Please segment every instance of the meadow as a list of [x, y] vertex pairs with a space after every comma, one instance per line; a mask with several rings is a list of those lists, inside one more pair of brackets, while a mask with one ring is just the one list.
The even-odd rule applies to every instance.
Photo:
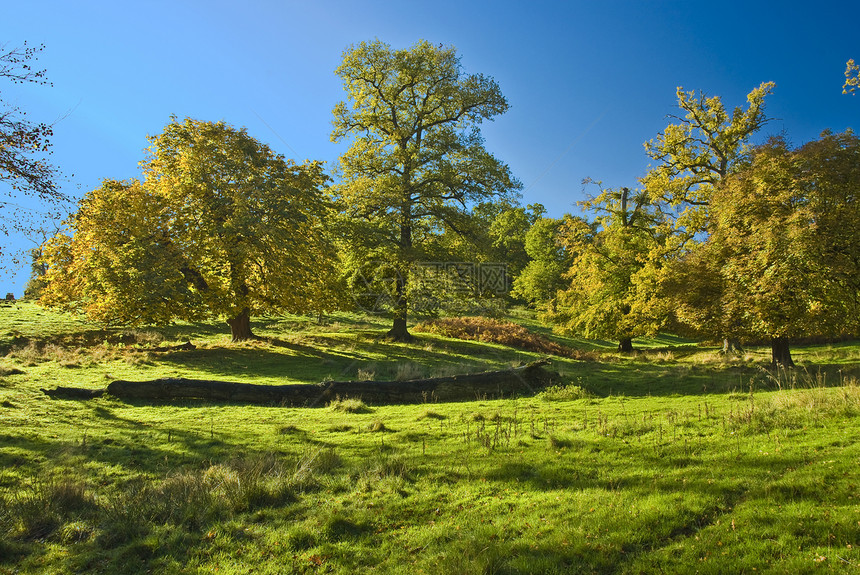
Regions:
[[[769, 369], [770, 348], [750, 348], [742, 358], [724, 358], [713, 348], [669, 335], [635, 342], [638, 354], [618, 355], [612, 343], [552, 336], [526, 312], [515, 312], [508, 318], [579, 353], [549, 356], [561, 382], [528, 397], [400, 406], [371, 405], [347, 396], [315, 408], [253, 406], [195, 401], [169, 403], [125, 402], [107, 396], [86, 401], [49, 399], [42, 391], [59, 385], [99, 389], [114, 379], [199, 378], [271, 384], [357, 379], [400, 380], [506, 368], [546, 356], [513, 346], [415, 331], [416, 344], [390, 343], [379, 338], [389, 326], [380, 318], [341, 314], [324, 318], [261, 318], [252, 325], [260, 340], [231, 345], [226, 327], [214, 322], [138, 330], [106, 329], [23, 302], [0, 306], [0, 573], [256, 573], [444, 573], [459, 574], [608, 573], [860, 573], [860, 345], [856, 342], [797, 347], [794, 370]], [[156, 352], [150, 349], [191, 340], [197, 349]]]

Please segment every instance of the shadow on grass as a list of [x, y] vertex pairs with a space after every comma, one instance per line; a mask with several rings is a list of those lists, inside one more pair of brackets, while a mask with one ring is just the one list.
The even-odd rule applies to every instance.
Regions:
[[407, 371], [405, 379], [472, 373], [497, 369], [534, 360], [537, 355], [504, 348], [490, 348], [477, 342], [441, 341], [433, 337], [421, 336], [412, 344], [394, 343], [376, 339], [374, 333], [360, 334], [331, 334], [305, 337], [299, 342], [273, 337], [264, 338], [257, 344], [222, 346], [161, 354], [155, 359], [158, 363], [209, 374], [216, 378], [247, 380], [251, 378], [264, 378], [276, 381], [289, 380], [304, 383], [317, 383], [327, 380], [347, 381], [357, 379], [359, 369], [372, 370], [377, 380], [394, 380]]

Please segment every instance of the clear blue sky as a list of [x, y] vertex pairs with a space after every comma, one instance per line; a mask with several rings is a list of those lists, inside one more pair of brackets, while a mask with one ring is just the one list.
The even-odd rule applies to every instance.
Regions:
[[[728, 107], [744, 104], [746, 93], [765, 80], [778, 84], [766, 107], [772, 120], [760, 138], [784, 131], [796, 145], [816, 138], [823, 129], [844, 130], [860, 119], [860, 98], [841, 95], [846, 59], [860, 59], [860, 1], [841, 2], [541, 1], [313, 1], [55, 1], [3, 2], [0, 44], [46, 44], [38, 65], [47, 69], [53, 87], [0, 87], [0, 97], [24, 107], [32, 120], [56, 122], [53, 160], [71, 179], [63, 188], [77, 198], [106, 178], [126, 179], [137, 176], [148, 134], [158, 134], [172, 114], [245, 126], [250, 134], [288, 157], [334, 162], [344, 146], [330, 143], [332, 107], [345, 96], [334, 71], [348, 45], [376, 38], [402, 49], [421, 39], [457, 47], [465, 70], [495, 77], [511, 106], [509, 113], [482, 127], [487, 146], [524, 184], [523, 203], [542, 202], [553, 216], [576, 210], [575, 203], [585, 197], [581, 182], [586, 177], [602, 180], [606, 186], [633, 186], [649, 165], [642, 144], [667, 125], [678, 86], [721, 96]], [[10, 290], [20, 296], [29, 271], [0, 276], [0, 296]], [[19, 245], [28, 245], [26, 239], [12, 238]]]

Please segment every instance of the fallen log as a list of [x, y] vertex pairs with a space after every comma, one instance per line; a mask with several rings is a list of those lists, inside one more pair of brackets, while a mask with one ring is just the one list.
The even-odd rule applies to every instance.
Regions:
[[261, 385], [225, 381], [178, 378], [167, 378], [145, 381], [133, 381], [117, 380], [110, 383], [105, 390], [74, 390], [77, 388], [60, 388], [42, 391], [51, 397], [75, 399], [84, 399], [105, 393], [124, 400], [146, 400], [163, 401], [197, 399], [258, 404], [272, 404], [288, 406], [321, 406], [338, 397], [359, 398], [366, 403], [375, 405], [465, 401], [488, 398], [501, 398], [519, 395], [533, 395], [539, 389], [551, 384], [558, 376], [542, 368], [549, 361], [541, 360], [523, 366], [497, 371], [404, 381], [332, 381], [315, 384]]
[[90, 389], [59, 386], [52, 390], [42, 388], [41, 391], [50, 397], [60, 399], [90, 399], [100, 397], [105, 394], [106, 390], [104, 389], [98, 389], [94, 390]]

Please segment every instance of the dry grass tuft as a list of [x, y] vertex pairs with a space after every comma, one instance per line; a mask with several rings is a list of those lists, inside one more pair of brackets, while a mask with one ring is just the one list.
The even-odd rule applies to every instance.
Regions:
[[400, 362], [396, 364], [394, 379], [397, 381], [408, 381], [425, 378], [425, 369], [419, 364], [412, 362]]
[[368, 427], [369, 431], [374, 432], [385, 432], [390, 431], [381, 420], [374, 420]]

